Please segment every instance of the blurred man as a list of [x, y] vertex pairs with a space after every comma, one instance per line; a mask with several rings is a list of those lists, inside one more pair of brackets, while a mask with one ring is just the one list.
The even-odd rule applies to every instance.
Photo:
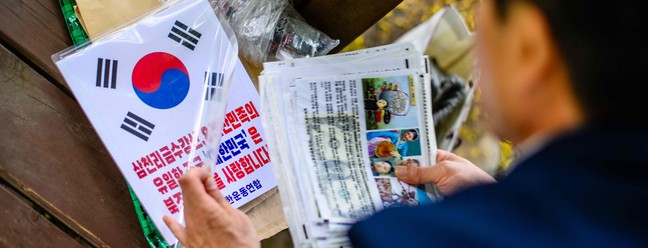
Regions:
[[[480, 246], [503, 247], [648, 247], [648, 150], [648, 119], [637, 106], [643, 106], [644, 92], [637, 90], [647, 67], [646, 30], [643, 26], [646, 7], [644, 1], [609, 1], [602, 3], [578, 0], [484, 0], [479, 8], [477, 49], [480, 68], [483, 110], [487, 113], [487, 123], [494, 133], [517, 144], [522, 156], [514, 171], [499, 183], [465, 159], [439, 150], [436, 166], [426, 167], [403, 166], [396, 169], [397, 176], [408, 183], [436, 183], [448, 197], [442, 202], [425, 206], [388, 209], [354, 225], [349, 234], [354, 247], [467, 247]], [[182, 242], [192, 247], [223, 247], [258, 246], [253, 229], [245, 215], [227, 204], [207, 175], [191, 170], [181, 181], [185, 196], [186, 229], [167, 217], [167, 223]]]

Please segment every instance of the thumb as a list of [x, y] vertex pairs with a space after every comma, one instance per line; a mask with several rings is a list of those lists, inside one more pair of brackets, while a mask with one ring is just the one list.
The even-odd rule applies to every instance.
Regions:
[[445, 167], [441, 166], [424, 166], [420, 167], [416, 166], [396, 166], [396, 177], [402, 181], [409, 184], [414, 185], [432, 183], [436, 184], [441, 178], [445, 172]]
[[460, 161], [464, 160], [463, 158], [453, 153], [439, 149], [437, 149], [436, 152], [436, 162], [439, 163], [443, 162], [444, 161]]
[[174, 235], [177, 239], [178, 238], [179, 242], [185, 244], [186, 238], [186, 232], [184, 227], [176, 220], [171, 216], [170, 215], [166, 215], [162, 218], [164, 222]]
[[224, 208], [227, 208], [232, 207], [231, 206], [224, 197], [220, 191], [214, 179], [211, 176], [213, 175], [207, 170], [202, 169], [207, 176], [202, 178], [205, 189], [208, 194], [220, 205]]

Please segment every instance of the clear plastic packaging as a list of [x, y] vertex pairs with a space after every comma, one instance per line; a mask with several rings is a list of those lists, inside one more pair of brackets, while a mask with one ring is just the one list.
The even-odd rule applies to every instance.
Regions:
[[210, 170], [215, 165], [222, 132], [230, 85], [238, 59], [238, 46], [234, 33], [216, 9], [214, 2], [207, 0], [176, 0], [166, 2], [159, 8], [131, 22], [80, 45], [71, 47], [53, 55], [52, 58], [107, 149], [160, 232], [169, 244], [176, 244], [177, 240], [162, 221], [164, 214], [170, 214], [183, 224], [182, 195], [177, 180], [190, 167], [206, 167]]
[[407, 32], [397, 39], [394, 43], [406, 42], [414, 44], [416, 48], [431, 58], [431, 69], [437, 76], [437, 80], [432, 80], [429, 85], [432, 93], [434, 118], [437, 142], [439, 149], [451, 151], [459, 144], [459, 130], [462, 124], [467, 118], [476, 86], [472, 79], [473, 61], [471, 54], [473, 43], [473, 36], [460, 14], [452, 5], [448, 5], [436, 13], [429, 19]]
[[218, 0], [219, 9], [230, 23], [237, 37], [242, 54], [255, 65], [260, 66], [263, 62], [288, 59], [310, 57], [325, 55], [339, 44], [339, 40], [332, 39], [322, 32], [307, 24], [300, 15], [287, 0]]

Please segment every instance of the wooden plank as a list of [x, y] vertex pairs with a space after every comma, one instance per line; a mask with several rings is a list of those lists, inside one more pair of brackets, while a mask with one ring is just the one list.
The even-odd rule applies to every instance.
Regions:
[[386, 0], [382, 1], [364, 0], [313, 0], [309, 1], [301, 2], [297, 9], [308, 23], [312, 26], [324, 32], [332, 38], [340, 40], [340, 43], [331, 53], [339, 51], [364, 32], [398, 5], [403, 0]]
[[33, 210], [30, 206], [15, 195], [2, 185], [0, 185], [0, 218], [2, 221], [0, 228], [0, 247], [82, 247], [79, 243], [58, 228], [37, 212]]
[[125, 181], [80, 108], [74, 100], [38, 74], [5, 48], [0, 46], [0, 117], [0, 176], [12, 185], [94, 245], [120, 247], [143, 247], [147, 246], [126, 187]]
[[64, 49], [72, 44], [57, 0], [1, 0], [0, 5], [0, 38], [21, 55], [25, 56], [29, 61], [33, 62], [36, 67], [50, 76], [60, 85], [65, 85], [64, 81], [51, 59], [51, 55]]

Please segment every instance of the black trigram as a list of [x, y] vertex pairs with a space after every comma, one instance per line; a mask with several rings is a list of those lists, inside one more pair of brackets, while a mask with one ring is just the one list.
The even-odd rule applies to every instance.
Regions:
[[171, 31], [168, 35], [168, 37], [183, 45], [193, 51], [198, 42], [200, 37], [201, 37], [201, 33], [200, 33], [195, 30], [190, 28], [186, 25], [181, 22], [176, 20], [174, 25], [171, 30]]
[[116, 87], [116, 80], [118, 68], [118, 60], [112, 60], [108, 59], [98, 58], [97, 66], [96, 81], [96, 87], [110, 88], [115, 89]]
[[154, 124], [130, 112], [128, 112], [121, 126], [122, 129], [140, 138], [145, 141], [149, 141], [148, 140], [155, 126]]
[[206, 101], [212, 100], [216, 89], [222, 87], [223, 81], [223, 75], [222, 73], [210, 72], [205, 72], [205, 89], [206, 87], [204, 100], [208, 100]]

